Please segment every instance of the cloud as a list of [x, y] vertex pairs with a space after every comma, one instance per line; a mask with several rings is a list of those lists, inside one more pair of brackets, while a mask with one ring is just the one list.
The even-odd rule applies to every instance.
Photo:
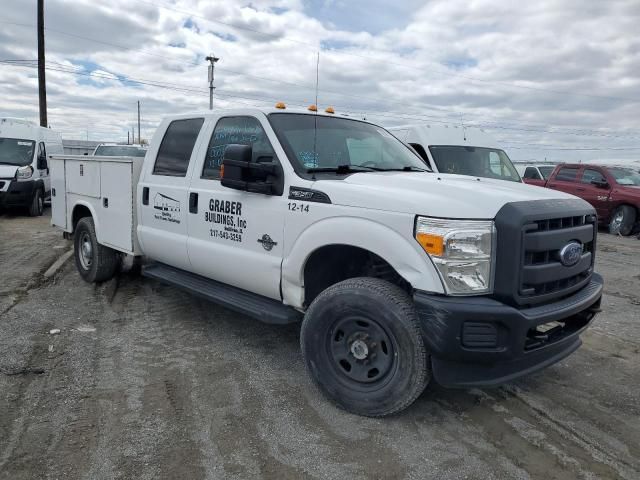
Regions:
[[[445, 122], [482, 126], [499, 138], [514, 159], [547, 158], [574, 160], [607, 156], [635, 156], [638, 152], [605, 149], [640, 146], [640, 123], [637, 113], [640, 97], [640, 39], [636, 34], [640, 13], [638, 0], [513, 2], [505, 0], [435, 0], [428, 2], [347, 1], [255, 0], [239, 5], [234, 2], [185, 0], [114, 0], [104, 3], [85, 0], [47, 0], [46, 7], [49, 119], [67, 137], [86, 137], [104, 141], [123, 140], [136, 120], [136, 101], [142, 101], [143, 137], [149, 138], [163, 115], [208, 108], [207, 67], [204, 57], [213, 52], [222, 59], [216, 66], [215, 108], [272, 104], [276, 99], [302, 106], [315, 102], [316, 59], [320, 49], [319, 103], [361, 115], [382, 124]], [[4, 0], [0, 28], [0, 59], [36, 59], [35, 2]], [[20, 116], [38, 120], [37, 73], [32, 67], [0, 64], [0, 115]], [[582, 151], [554, 150], [550, 147], [594, 147], [606, 150]]]

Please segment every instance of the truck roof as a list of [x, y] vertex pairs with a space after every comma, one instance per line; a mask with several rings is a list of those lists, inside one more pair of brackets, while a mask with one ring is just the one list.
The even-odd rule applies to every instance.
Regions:
[[320, 108], [315, 112], [308, 109], [300, 108], [287, 108], [266, 107], [262, 108], [256, 107], [250, 107], [246, 108], [238, 108], [213, 110], [197, 111], [179, 114], [168, 115], [163, 118], [168, 119], [178, 119], [198, 117], [216, 117], [222, 115], [228, 116], [241, 115], [250, 115], [254, 116], [258, 114], [268, 115], [272, 113], [297, 114], [304, 114], [351, 119], [368, 123], [372, 123], [362, 119], [337, 112], [333, 114], [327, 113]]

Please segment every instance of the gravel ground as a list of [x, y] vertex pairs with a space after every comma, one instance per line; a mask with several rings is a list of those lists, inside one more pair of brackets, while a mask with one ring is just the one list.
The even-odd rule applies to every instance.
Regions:
[[640, 318], [640, 240], [599, 236], [597, 268], [607, 281], [603, 312], [584, 336], [585, 345], [566, 360], [542, 372], [501, 388], [482, 390], [447, 390], [432, 384], [413, 406], [396, 417], [369, 420], [342, 412], [322, 398], [305, 373], [298, 346], [299, 326], [267, 326], [157, 283], [127, 274], [98, 287], [82, 282], [71, 260], [54, 276], [45, 280], [42, 273], [71, 246], [49, 224], [48, 217], [30, 218], [0, 214], [0, 475], [2, 479], [62, 478], [186, 478], [314, 478], [505, 479], [640, 478], [640, 334], [636, 326]]

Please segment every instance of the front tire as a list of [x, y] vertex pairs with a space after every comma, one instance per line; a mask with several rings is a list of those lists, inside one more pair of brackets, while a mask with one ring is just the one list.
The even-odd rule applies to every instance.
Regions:
[[98, 243], [95, 231], [95, 226], [92, 217], [83, 217], [77, 224], [74, 235], [74, 255], [76, 266], [82, 278], [89, 283], [93, 283], [102, 282], [111, 279], [115, 274], [118, 266], [119, 256], [115, 250], [104, 246]]
[[29, 215], [32, 217], [38, 216], [42, 216], [44, 212], [44, 199], [42, 190], [39, 187], [34, 193], [31, 203], [29, 207]]
[[306, 366], [312, 378], [321, 391], [341, 408], [360, 415], [376, 417], [397, 413], [412, 404], [422, 392], [430, 379], [427, 354], [413, 303], [407, 293], [397, 286], [381, 279], [371, 278], [352, 278], [334, 285], [322, 292], [313, 302], [306, 313], [301, 330], [301, 347]]
[[627, 205], [621, 205], [615, 209], [611, 217], [609, 228], [609, 233], [615, 235], [629, 236], [632, 232], [636, 219], [636, 212], [634, 208]]

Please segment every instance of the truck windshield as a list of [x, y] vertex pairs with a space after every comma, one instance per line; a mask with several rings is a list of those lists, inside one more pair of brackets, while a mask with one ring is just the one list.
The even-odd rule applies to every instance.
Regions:
[[31, 164], [33, 160], [35, 147], [35, 142], [31, 140], [27, 140], [10, 138], [0, 138], [0, 164], [21, 166], [25, 166]]
[[428, 166], [408, 147], [383, 128], [364, 122], [348, 119], [309, 114], [271, 113], [269, 120], [279, 140], [297, 172], [327, 172], [346, 173], [376, 171], [428, 171]]
[[520, 177], [508, 156], [504, 151], [497, 149], [479, 147], [463, 146], [430, 146], [429, 149], [439, 172], [446, 173], [498, 179], [518, 182], [522, 181]]
[[611, 174], [619, 185], [640, 186], [640, 173], [634, 171], [630, 169], [622, 168], [610, 168], [609, 170]]
[[541, 166], [540, 165], [539, 170], [545, 180], [547, 180], [548, 179], [555, 168], [554, 166]]
[[115, 145], [117, 146], [100, 145], [96, 149], [94, 155], [98, 156], [123, 156], [144, 157], [146, 154], [146, 150], [139, 147], [122, 145], [124, 146]]

